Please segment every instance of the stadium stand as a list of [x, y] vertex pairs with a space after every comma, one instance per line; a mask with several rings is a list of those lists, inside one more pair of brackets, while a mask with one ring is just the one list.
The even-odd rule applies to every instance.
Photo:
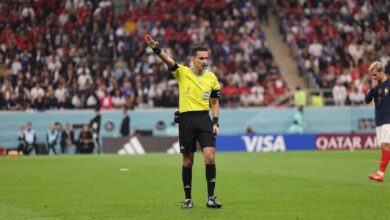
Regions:
[[[159, 42], [162, 47], [173, 48], [167, 51], [179, 62], [187, 62], [191, 45], [200, 43], [209, 46], [212, 57], [210, 67], [218, 76], [223, 88], [222, 106], [232, 107], [241, 106], [261, 106], [270, 104], [280, 95], [288, 91], [288, 86], [281, 76], [280, 71], [267, 47], [265, 37], [258, 23], [256, 13], [249, 1], [174, 0], [168, 1], [158, 1], [56, 0], [45, 1], [41, 0], [29, 1], [4, 1], [0, 3], [0, 109], [7, 110], [44, 109], [70, 109], [93, 108], [98, 104], [103, 110], [124, 107], [132, 108], [173, 107], [177, 106], [177, 85], [163, 64], [157, 61], [150, 50], [147, 50], [142, 36], [150, 32]], [[119, 2], [125, 3], [126, 13], [116, 13], [114, 5]]]
[[306, 1], [278, 1], [276, 7], [280, 30], [291, 49], [293, 55], [296, 59], [300, 73], [307, 81], [311, 89], [323, 89], [325, 97], [330, 97], [331, 102], [325, 104], [332, 104], [343, 105], [347, 104], [358, 105], [364, 103], [364, 94], [367, 89], [367, 73], [369, 65], [373, 60], [381, 60], [386, 66], [386, 73], [390, 72], [389, 16], [390, 2], [378, 0], [372, 1], [357, 0], [339, 1], [321, 1], [310, 0]]

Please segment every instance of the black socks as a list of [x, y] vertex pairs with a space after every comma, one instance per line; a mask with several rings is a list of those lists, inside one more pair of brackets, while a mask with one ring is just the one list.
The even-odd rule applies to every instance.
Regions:
[[211, 164], [213, 165], [206, 165], [206, 175], [207, 185], [208, 193], [208, 197], [213, 196], [214, 196], [215, 183], [216, 179], [216, 168], [215, 164]]
[[[186, 199], [191, 199], [192, 179], [192, 167], [182, 167], [182, 178], [185, 195]], [[214, 196], [215, 183], [216, 179], [216, 168], [215, 164], [211, 164], [213, 165], [206, 165], [206, 176], [208, 193], [208, 197], [213, 196]]]
[[184, 167], [183, 165], [182, 172], [182, 178], [184, 190], [186, 199], [191, 199], [191, 191], [192, 185], [191, 187], [192, 181], [192, 167]]

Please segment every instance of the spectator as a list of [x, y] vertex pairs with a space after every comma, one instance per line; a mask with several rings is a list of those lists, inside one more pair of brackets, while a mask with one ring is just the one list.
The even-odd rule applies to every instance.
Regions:
[[324, 106], [324, 102], [322, 93], [320, 92], [314, 92], [312, 96], [311, 97], [311, 105], [314, 107], [322, 107]]
[[68, 123], [66, 123], [64, 127], [64, 129], [62, 133], [61, 132], [61, 137], [60, 141], [61, 149], [63, 154], [74, 154], [76, 150], [76, 143], [74, 137], [74, 132], [71, 125]]
[[88, 108], [94, 108], [96, 106], [100, 106], [100, 104], [98, 104], [97, 96], [94, 94], [88, 94], [87, 97], [85, 105]]
[[100, 109], [101, 108], [97, 107], [95, 109], [95, 115], [90, 122], [89, 125], [90, 126], [93, 139], [93, 143], [95, 148], [97, 151], [97, 153], [102, 153], [102, 150], [100, 144], [100, 134], [101, 118]]
[[45, 95], [44, 100], [44, 108], [47, 109], [57, 109], [59, 106], [57, 99], [54, 94], [53, 87], [51, 86], [49, 86]]
[[129, 136], [130, 134], [130, 118], [128, 114], [128, 109], [126, 108], [124, 108], [123, 113], [124, 113], [124, 117], [121, 123], [120, 132], [121, 135], [124, 136]]
[[13, 92], [14, 92], [13, 87], [10, 81], [9, 80], [5, 80], [3, 85], [1, 87], [1, 93], [3, 94], [5, 101], [9, 100]]
[[0, 110], [6, 110], [8, 106], [7, 107], [7, 102], [4, 97], [3, 93], [0, 91]]
[[21, 108], [21, 104], [17, 98], [15, 94], [16, 93], [11, 93], [11, 95], [8, 100], [4, 100], [6, 101], [6, 105], [8, 109], [12, 111], [13, 110], [20, 110]]
[[251, 88], [250, 99], [250, 100], [253, 104], [253, 106], [260, 106], [264, 105], [264, 96], [265, 90], [263, 86], [259, 83], [258, 82]]
[[332, 91], [333, 95], [333, 99], [336, 106], [344, 106], [346, 101], [347, 95], [347, 91], [345, 87], [342, 83], [341, 81], [338, 81], [336, 85], [333, 87]]
[[[144, 30], [150, 31], [164, 45], [172, 45], [172, 52], [180, 63], [189, 55], [191, 44], [203, 43], [212, 48], [213, 71], [217, 73], [220, 81], [227, 85], [231, 83], [239, 90], [247, 93], [258, 81], [264, 89], [263, 96], [268, 97], [267, 81], [275, 81], [275, 94], [270, 94], [275, 98], [286, 91], [287, 86], [282, 79], [273, 80], [270, 73], [281, 76], [279, 69], [274, 63], [274, 59], [268, 48], [264, 34], [256, 20], [257, 15], [251, 2], [246, 0], [242, 2], [224, 0], [214, 3], [199, 1], [184, 3], [180, 0], [174, 0], [169, 2], [151, 1], [147, 7], [135, 1], [126, 1], [126, 7], [130, 10], [123, 16], [117, 16], [110, 1], [98, 0], [75, 4], [68, 0], [60, 4], [58, 10], [53, 12], [53, 4], [43, 4], [39, 1], [32, 1], [27, 4], [8, 4], [2, 16], [22, 19], [22, 22], [7, 22], [0, 29], [0, 40], [3, 50], [0, 54], [1, 66], [11, 73], [10, 82], [13, 91], [20, 80], [20, 91], [28, 90], [28, 94], [21, 96], [22, 103], [20, 108], [26, 109], [32, 106], [36, 109], [43, 110], [55, 106], [53, 97], [48, 90], [51, 85], [58, 108], [94, 108], [94, 97], [90, 95], [97, 92], [99, 101], [100, 80], [105, 85], [109, 94], [115, 97], [115, 90], [120, 89], [126, 101], [126, 107], [134, 108], [166, 107], [176, 105], [173, 101], [177, 93], [177, 87], [165, 89], [163, 85], [171, 79], [168, 70], [150, 54], [153, 54], [140, 39]], [[242, 106], [239, 96], [221, 103], [222, 106]], [[253, 96], [249, 105], [267, 105], [269, 99], [253, 103]], [[171, 17], [180, 18], [186, 15], [194, 17], [184, 22], [180, 19], [172, 20]], [[10, 95], [3, 92], [8, 101]], [[259, 5], [263, 5], [268, 1], [261, 1]], [[5, 109], [11, 109], [10, 104]], [[186, 33], [181, 31], [188, 28]], [[51, 100], [48, 106], [47, 99]], [[5, 83], [1, 82], [0, 87]]]
[[77, 153], [84, 154], [92, 153], [94, 148], [94, 140], [92, 132], [90, 130], [88, 125], [84, 125], [81, 132], [80, 131], [79, 138], [77, 148]]
[[79, 96], [77, 95], [79, 94], [74, 94], [71, 100], [72, 108], [81, 108], [81, 101]]
[[299, 125], [298, 126], [298, 121], [294, 120], [293, 122], [294, 123], [290, 125], [287, 131], [288, 134], [303, 134], [303, 127]]
[[54, 95], [58, 103], [58, 107], [63, 108], [65, 108], [67, 100], [66, 101], [67, 93], [67, 89], [65, 88], [65, 84], [62, 82], [61, 82], [56, 90], [55, 89]]
[[301, 106], [306, 106], [306, 100], [307, 100], [306, 96], [306, 92], [301, 90], [302, 89], [298, 86], [295, 91], [293, 97], [294, 102], [294, 106], [300, 107]]
[[258, 6], [258, 10], [260, 23], [266, 23], [264, 24], [268, 25], [268, 0], [260, 0], [257, 2]]
[[121, 91], [118, 89], [117, 88], [114, 92], [115, 94], [112, 98], [112, 102], [114, 107], [118, 109], [119, 108], [121, 108], [125, 106], [126, 102], [126, 100], [122, 95]]
[[[390, 63], [386, 59], [388, 53], [384, 53], [384, 48], [390, 36], [388, 31], [390, 23], [388, 15], [379, 10], [371, 10], [377, 8], [388, 8], [390, 5], [390, 1], [365, 1], [348, 4], [339, 1], [321, 2], [321, 4], [313, 3], [309, 3], [305, 1], [290, 2], [278, 1], [276, 10], [279, 20], [280, 30], [291, 47], [292, 52], [297, 61], [301, 75], [310, 78], [312, 75], [317, 83], [310, 85], [314, 88], [318, 87], [327, 89], [335, 87], [343, 93], [345, 91], [341, 87], [349, 88], [352, 82], [357, 82], [360, 91], [363, 92], [360, 87], [367, 87], [367, 83], [358, 80], [368, 73], [369, 60], [373, 58], [384, 59], [385, 69], [390, 67]], [[341, 105], [343, 101], [344, 97], [332, 97], [338, 100], [337, 104]], [[343, 85], [336, 85], [340, 80]], [[355, 90], [352, 90], [346, 93], [351, 93]]]
[[51, 150], [55, 153], [53, 154], [57, 154], [56, 147], [59, 141], [59, 134], [54, 125], [53, 125], [49, 128], [51, 129], [47, 131], [46, 136], [46, 140], [47, 144], [48, 154], [50, 154]]
[[23, 133], [23, 140], [25, 144], [25, 155], [30, 155], [30, 153], [37, 150], [37, 142], [36, 144], [37, 139], [36, 135], [35, 130], [32, 129], [32, 123], [30, 122], [28, 122], [26, 126], [26, 128]]
[[18, 132], [17, 136], [19, 144], [18, 145], [18, 151], [19, 153], [28, 154], [27, 149], [26, 142], [25, 144], [24, 138], [24, 134], [25, 126], [23, 126], [25, 125], [21, 126]]
[[33, 103], [34, 103], [38, 100], [37, 99], [41, 98], [42, 99], [44, 97], [45, 93], [43, 89], [40, 85], [39, 83], [36, 83], [34, 88], [32, 88], [30, 94], [31, 94], [32, 102]]
[[352, 92], [348, 95], [349, 100], [352, 106], [362, 105], [364, 102], [365, 98], [365, 94], [360, 91], [359, 92], [359, 88], [355, 87]]
[[35, 101], [32, 105], [32, 108], [38, 111], [44, 111], [45, 109], [44, 97], [40, 96], [38, 96]]
[[112, 109], [114, 107], [113, 102], [112, 96], [107, 92], [105, 92], [103, 97], [100, 98], [100, 108], [103, 109]]
[[256, 134], [256, 133], [252, 127], [253, 126], [248, 126], [246, 129], [246, 135], [252, 135]]
[[298, 130], [296, 128], [297, 126], [301, 128], [303, 133], [306, 126], [306, 124], [304, 120], [303, 113], [304, 115], [304, 107], [302, 106], [300, 106], [294, 114], [293, 117], [293, 124], [294, 130]]

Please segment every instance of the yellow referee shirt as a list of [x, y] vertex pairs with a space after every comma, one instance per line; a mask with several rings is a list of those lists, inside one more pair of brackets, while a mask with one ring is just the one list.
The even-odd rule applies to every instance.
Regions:
[[184, 113], [182, 112], [195, 111], [200, 111], [209, 110], [209, 100], [212, 90], [220, 90], [220, 85], [215, 74], [208, 70], [206, 70], [200, 75], [196, 75], [189, 67], [178, 64], [179, 68], [172, 72], [173, 75], [177, 81], [179, 86], [179, 112]]

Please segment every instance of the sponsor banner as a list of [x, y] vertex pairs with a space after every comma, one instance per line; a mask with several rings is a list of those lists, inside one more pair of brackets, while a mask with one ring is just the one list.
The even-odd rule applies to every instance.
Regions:
[[[378, 149], [376, 141], [375, 134], [318, 134], [288, 135], [266, 134], [261, 134], [257, 135], [217, 136], [217, 151], [234, 152], [281, 152], [295, 150], [347, 150], [370, 149]], [[180, 153], [178, 137], [164, 137], [142, 136], [134, 136], [131, 137], [103, 138], [103, 147], [105, 153], [125, 154], [142, 154], [150, 152]]]
[[289, 150], [315, 150], [315, 135], [310, 134], [296, 135], [285, 135], [264, 134], [260, 135], [255, 135], [233, 136], [217, 136], [217, 151], [236, 151], [259, 152], [283, 152]]
[[[252, 152], [283, 152], [287, 150], [315, 150], [315, 135], [265, 135], [224, 136], [217, 136], [217, 151], [226, 151], [237, 152], [241, 151]], [[157, 152], [178, 153], [180, 152], [178, 138], [176, 137], [164, 137], [142, 136], [134, 136], [132, 137], [121, 137], [113, 138], [109, 137], [103, 138], [103, 148], [105, 153], [114, 153], [123, 155], [126, 154], [143, 154], [146, 152]]]
[[321, 150], [348, 150], [369, 149], [378, 149], [377, 141], [375, 135], [376, 134], [318, 134], [315, 141], [316, 149]]
[[160, 152], [175, 153], [179, 153], [179, 145], [177, 137], [164, 137], [142, 136], [133, 136], [131, 137], [107, 137], [103, 138], [103, 149], [105, 153], [114, 153], [123, 155], [126, 154], [143, 154], [146, 152]]

